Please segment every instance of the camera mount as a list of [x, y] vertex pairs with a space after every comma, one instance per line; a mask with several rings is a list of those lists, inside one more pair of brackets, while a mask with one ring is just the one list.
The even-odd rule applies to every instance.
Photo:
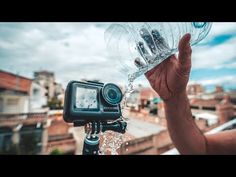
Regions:
[[[111, 122], [106, 122], [96, 121], [90, 122], [84, 125], [86, 136], [84, 141], [83, 150], [83, 155], [99, 155], [99, 142], [100, 144], [99, 134], [100, 132], [104, 132], [108, 130], [124, 134], [126, 130], [127, 124], [128, 123], [121, 119], [118, 119], [118, 120]], [[79, 123], [74, 122], [74, 126], [77, 127], [82, 125]]]

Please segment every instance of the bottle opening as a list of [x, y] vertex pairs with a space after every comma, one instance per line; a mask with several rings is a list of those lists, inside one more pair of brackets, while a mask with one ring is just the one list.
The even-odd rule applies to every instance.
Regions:
[[193, 22], [194, 27], [197, 28], [203, 28], [206, 24], [206, 22]]

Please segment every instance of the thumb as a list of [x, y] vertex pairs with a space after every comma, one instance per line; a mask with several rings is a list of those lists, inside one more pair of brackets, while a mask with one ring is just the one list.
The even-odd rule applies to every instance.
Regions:
[[184, 67], [191, 66], [191, 58], [192, 50], [190, 44], [191, 35], [188, 33], [184, 35], [181, 39], [179, 43], [178, 49], [179, 51], [178, 60], [179, 58], [179, 64]]

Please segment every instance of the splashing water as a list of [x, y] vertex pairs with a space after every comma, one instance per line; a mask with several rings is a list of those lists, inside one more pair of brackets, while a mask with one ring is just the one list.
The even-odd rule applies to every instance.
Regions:
[[[119, 133], [110, 131], [105, 131], [107, 132], [101, 132], [101, 134], [100, 135], [103, 140], [100, 147], [100, 155], [105, 155], [110, 153], [112, 155], [118, 155], [118, 153], [117, 151], [121, 146], [124, 141], [124, 134]], [[128, 81], [126, 85], [126, 89], [123, 95], [123, 97], [121, 105], [121, 111], [123, 112], [124, 110], [127, 106], [127, 100], [130, 96], [134, 90], [133, 83], [134, 79], [139, 76], [132, 75], [129, 75], [128, 77]], [[127, 122], [130, 120], [122, 115], [120, 119], [124, 120]]]
[[128, 75], [128, 82], [127, 87], [123, 95], [122, 106], [121, 105], [121, 110], [124, 110], [127, 105], [127, 100], [130, 96], [134, 90], [133, 83], [133, 82], [135, 78], [133, 75]]
[[[118, 155], [118, 153], [117, 151], [121, 146], [124, 141], [124, 134], [119, 133], [115, 132], [108, 131], [100, 134], [103, 140], [102, 144], [100, 147], [100, 155], [105, 155], [109, 152], [106, 151], [110, 151], [111, 155]], [[123, 111], [127, 105], [127, 100], [130, 96], [133, 91], [134, 91], [133, 82], [135, 78], [134, 75], [129, 75], [128, 77], [128, 81], [126, 89], [123, 95], [123, 97], [121, 105], [121, 109], [122, 113]], [[123, 116], [120, 118], [124, 120], [128, 123], [129, 119]]]
[[109, 154], [109, 151], [111, 155], [118, 155], [118, 152], [117, 151], [120, 147], [123, 142], [123, 134], [115, 132], [110, 131], [106, 131], [108, 132], [102, 133], [100, 134], [103, 140], [102, 145], [100, 147], [100, 155], [104, 155]]

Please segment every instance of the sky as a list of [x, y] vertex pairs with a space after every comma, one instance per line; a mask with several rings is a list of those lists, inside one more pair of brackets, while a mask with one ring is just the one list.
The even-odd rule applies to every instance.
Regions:
[[[114, 59], [109, 57], [108, 51], [104, 40], [104, 32], [111, 23], [32, 23], [22, 23], [0, 23], [0, 69], [8, 71], [28, 77], [33, 79], [33, 71], [46, 70], [54, 72], [56, 77], [56, 81], [63, 84], [64, 88], [70, 80], [91, 79], [98, 79], [103, 82], [111, 82], [119, 84], [125, 83], [127, 79], [123, 74], [116, 69]], [[236, 23], [213, 23], [211, 31], [206, 38], [197, 45], [193, 47], [192, 62], [192, 68], [189, 83], [198, 83], [202, 84], [207, 88], [212, 89], [214, 85], [222, 85], [226, 90], [231, 89], [236, 89]], [[140, 77], [136, 82], [145, 85], [148, 84], [144, 77]]]

